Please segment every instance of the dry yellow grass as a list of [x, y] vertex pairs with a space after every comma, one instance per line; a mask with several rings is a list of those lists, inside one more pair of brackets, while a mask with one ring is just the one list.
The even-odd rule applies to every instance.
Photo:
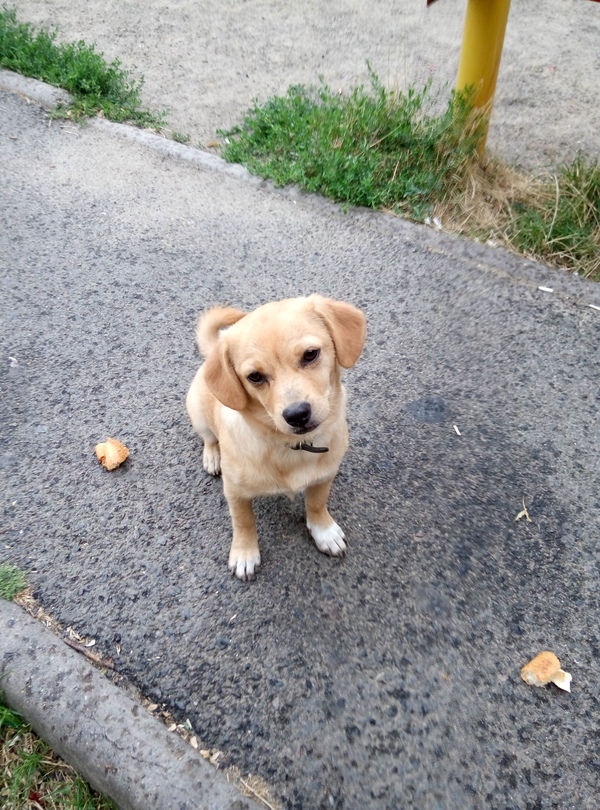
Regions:
[[509, 233], [510, 225], [514, 218], [513, 203], [532, 204], [544, 194], [544, 184], [541, 179], [520, 173], [492, 157], [487, 156], [481, 162], [473, 161], [469, 166], [461, 184], [457, 184], [455, 193], [450, 199], [436, 206], [434, 214], [441, 223], [445, 231], [484, 241], [491, 240], [506, 247], [512, 247], [512, 241]]

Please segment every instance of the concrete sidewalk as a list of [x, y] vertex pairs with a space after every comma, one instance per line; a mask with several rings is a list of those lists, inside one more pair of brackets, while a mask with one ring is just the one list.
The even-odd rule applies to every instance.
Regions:
[[[234, 177], [183, 147], [142, 137], [105, 123], [84, 127], [49, 122], [41, 109], [14, 95], [1, 93], [0, 170], [3, 178], [1, 327], [3, 558], [23, 568], [45, 610], [90, 638], [150, 698], [191, 723], [204, 745], [225, 751], [225, 762], [262, 777], [285, 808], [344, 809], [557, 807], [596, 810], [599, 785], [594, 733], [598, 709], [598, 590], [600, 313], [596, 287], [498, 251], [467, 243], [382, 215], [358, 211], [345, 215], [335, 206], [298, 193], [281, 194], [242, 173]], [[342, 561], [323, 558], [305, 539], [301, 504], [265, 500], [258, 508], [264, 567], [255, 583], [238, 583], [227, 572], [228, 517], [220, 483], [202, 476], [199, 447], [187, 423], [182, 400], [198, 362], [192, 337], [197, 313], [216, 300], [249, 309], [267, 300], [316, 291], [353, 302], [369, 316], [369, 339], [363, 359], [348, 375], [352, 445], [334, 489], [332, 509], [351, 537], [350, 555]], [[536, 652], [553, 649], [574, 678], [572, 695], [524, 686], [517, 672]], [[110, 475], [97, 465], [92, 447], [111, 434], [133, 450], [127, 464]], [[33, 649], [9, 615], [4, 626], [3, 653]], [[532, 522], [514, 521], [525, 500]]]

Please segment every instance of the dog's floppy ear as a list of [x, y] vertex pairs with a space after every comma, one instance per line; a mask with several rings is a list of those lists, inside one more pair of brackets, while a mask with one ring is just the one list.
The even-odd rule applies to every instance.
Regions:
[[209, 355], [204, 364], [204, 376], [209, 389], [220, 402], [227, 407], [238, 411], [243, 409], [247, 406], [248, 397], [233, 366], [225, 340], [220, 340]]
[[364, 315], [359, 309], [348, 303], [335, 301], [318, 295], [314, 295], [308, 300], [312, 301], [316, 312], [326, 324], [333, 341], [338, 362], [344, 368], [351, 368], [358, 359], [364, 345], [366, 333], [366, 319]]

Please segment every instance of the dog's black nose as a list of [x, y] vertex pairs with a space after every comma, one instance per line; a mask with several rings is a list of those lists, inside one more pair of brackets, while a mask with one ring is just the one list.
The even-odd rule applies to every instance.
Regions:
[[291, 427], [298, 428], [306, 427], [310, 420], [312, 413], [310, 404], [307, 402], [298, 402], [284, 409], [282, 413], [284, 419]]

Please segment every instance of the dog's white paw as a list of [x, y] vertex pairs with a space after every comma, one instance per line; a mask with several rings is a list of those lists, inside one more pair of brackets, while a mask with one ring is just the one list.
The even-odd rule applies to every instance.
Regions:
[[324, 528], [311, 523], [307, 521], [307, 527], [316, 544], [317, 548], [322, 552], [331, 556], [344, 556], [347, 549], [347, 545], [345, 541], [345, 536], [341, 528], [333, 521], [328, 527]]
[[219, 446], [217, 442], [209, 444], [205, 443], [203, 451], [203, 466], [206, 472], [212, 475], [217, 476], [221, 474], [220, 454]]
[[243, 581], [254, 579], [256, 571], [260, 568], [261, 561], [260, 552], [257, 550], [254, 552], [234, 551], [232, 548], [229, 558], [229, 569], [237, 578]]

